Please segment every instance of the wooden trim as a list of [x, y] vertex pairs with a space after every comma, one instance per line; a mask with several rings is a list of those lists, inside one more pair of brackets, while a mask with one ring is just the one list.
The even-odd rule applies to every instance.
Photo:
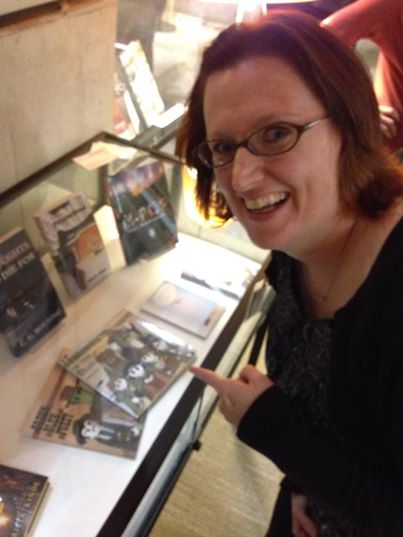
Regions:
[[95, 5], [104, 4], [107, 0], [56, 0], [44, 4], [24, 9], [0, 16], [0, 31], [8, 30], [9, 31], [16, 31], [26, 27], [30, 27], [34, 23], [44, 23], [64, 15], [76, 9]]
[[45, 18], [47, 19], [61, 13], [63, 9], [62, 2], [60, 1], [54, 1], [46, 4], [24, 9], [0, 16], [0, 29], [6, 28], [15, 29], [21, 26], [25, 26], [27, 23], [31, 24], [35, 20]]

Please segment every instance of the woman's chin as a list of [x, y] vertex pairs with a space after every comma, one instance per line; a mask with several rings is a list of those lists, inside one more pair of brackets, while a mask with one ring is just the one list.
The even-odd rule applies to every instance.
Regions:
[[253, 230], [247, 229], [248, 236], [255, 246], [263, 249], [270, 250], [283, 250], [286, 246], [285, 240], [276, 234]]

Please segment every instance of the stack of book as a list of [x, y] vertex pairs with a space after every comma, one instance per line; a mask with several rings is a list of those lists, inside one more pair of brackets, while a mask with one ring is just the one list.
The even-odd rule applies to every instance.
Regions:
[[[143, 431], [148, 410], [194, 362], [196, 355], [193, 346], [166, 329], [124, 309], [99, 332], [76, 350], [66, 349], [62, 350], [37, 400], [30, 411], [23, 428], [23, 434], [30, 437], [130, 458], [135, 458]], [[224, 307], [175, 283], [163, 281], [142, 306], [141, 311], [205, 339], [209, 335], [224, 311]]]
[[171, 333], [125, 310], [96, 335], [77, 350], [70, 352], [67, 348], [62, 351], [48, 379], [30, 412], [23, 428], [23, 433], [27, 436], [130, 458], [136, 456], [145, 421], [147, 411], [193, 362], [196, 356], [192, 347]]

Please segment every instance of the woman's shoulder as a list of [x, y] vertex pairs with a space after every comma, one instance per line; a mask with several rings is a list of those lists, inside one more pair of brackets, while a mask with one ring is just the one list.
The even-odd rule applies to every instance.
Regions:
[[384, 232], [384, 237], [383, 244], [380, 250], [380, 256], [387, 254], [392, 255], [396, 259], [398, 258], [403, 259], [403, 202], [397, 205], [382, 221]]
[[[363, 288], [376, 295], [381, 295], [398, 293], [403, 285], [403, 215], [399, 218], [395, 218], [388, 221], [384, 221], [384, 229], [381, 231], [383, 236], [379, 246], [375, 248], [377, 253], [367, 277], [364, 282]], [[375, 243], [379, 237], [374, 236]], [[365, 283], [369, 283], [366, 287]]]

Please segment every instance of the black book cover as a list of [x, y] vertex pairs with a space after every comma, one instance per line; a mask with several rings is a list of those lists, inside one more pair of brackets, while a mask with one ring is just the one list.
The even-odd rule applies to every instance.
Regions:
[[20, 356], [34, 345], [63, 319], [65, 315], [64, 309], [39, 257], [28, 236], [24, 229], [18, 228], [11, 231], [0, 240], [0, 330], [3, 334], [14, 356]]

